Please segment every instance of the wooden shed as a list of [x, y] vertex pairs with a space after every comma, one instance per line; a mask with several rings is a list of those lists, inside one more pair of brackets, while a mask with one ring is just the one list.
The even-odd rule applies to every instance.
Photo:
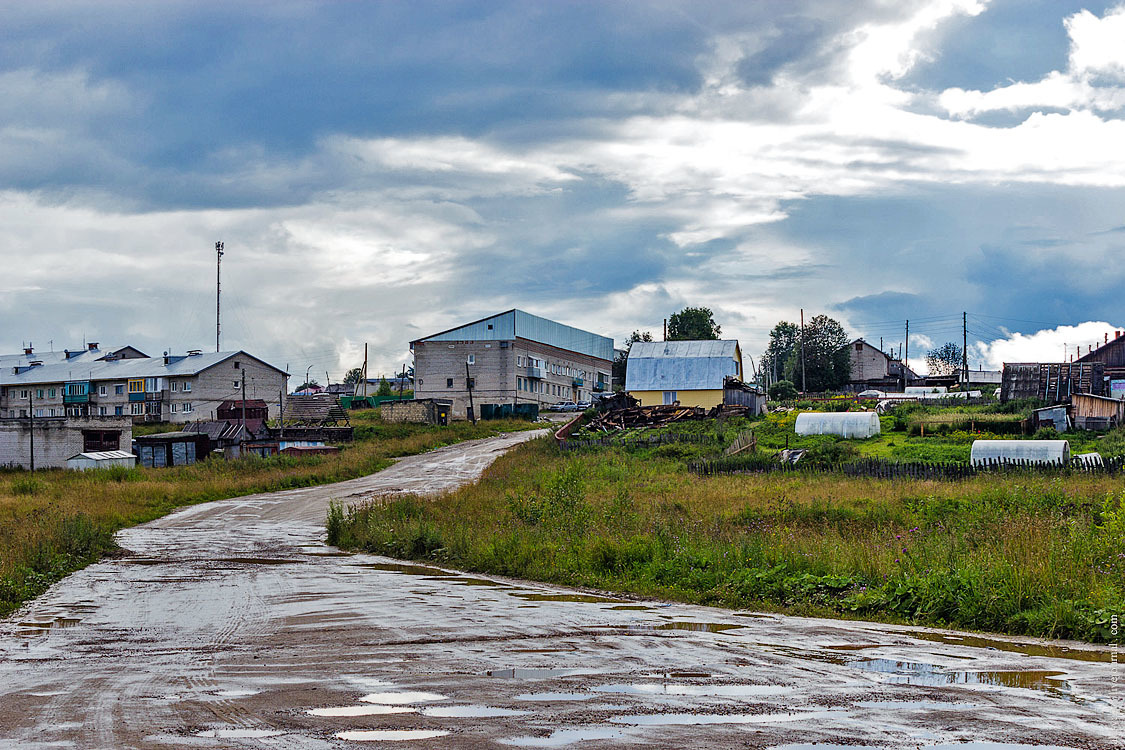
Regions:
[[1125, 401], [1108, 397], [1090, 394], [1074, 394], [1071, 400], [1073, 420], [1075, 425], [1078, 429], [1103, 430], [1122, 424], [1125, 419]]

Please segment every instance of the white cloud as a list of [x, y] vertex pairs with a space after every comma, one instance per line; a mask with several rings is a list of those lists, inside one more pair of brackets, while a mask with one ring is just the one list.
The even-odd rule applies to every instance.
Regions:
[[1089, 321], [1074, 325], [1065, 325], [1050, 329], [1043, 329], [1030, 334], [1014, 333], [1009, 337], [975, 345], [975, 354], [989, 369], [1000, 369], [1005, 362], [1062, 362], [1083, 355], [1103, 344], [1107, 339], [1112, 340], [1124, 327], [1100, 321]]

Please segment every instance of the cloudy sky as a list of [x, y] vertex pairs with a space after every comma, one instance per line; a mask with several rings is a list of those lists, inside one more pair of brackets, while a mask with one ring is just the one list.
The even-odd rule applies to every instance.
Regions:
[[898, 348], [911, 318], [911, 355], [961, 335], [961, 313], [967, 310], [974, 365], [1062, 355], [1125, 326], [1120, 307], [1125, 257], [1125, 4], [1063, 0], [812, 0], [704, 2], [466, 2], [296, 3], [123, 2], [8, 4], [0, 38], [0, 351], [127, 342], [155, 352], [214, 347], [214, 241], [225, 241], [223, 349], [245, 348], [290, 369], [341, 376], [371, 344], [373, 374], [408, 361], [408, 340], [513, 306], [622, 339], [636, 328], [659, 332], [663, 318], [684, 305], [710, 305], [724, 330], [756, 357], [774, 323], [820, 312], [838, 318], [852, 334]]

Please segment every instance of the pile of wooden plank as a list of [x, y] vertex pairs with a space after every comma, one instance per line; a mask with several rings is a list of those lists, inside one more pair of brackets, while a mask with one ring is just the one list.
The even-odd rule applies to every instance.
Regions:
[[614, 410], [600, 414], [589, 423], [588, 429], [608, 432], [625, 429], [661, 427], [674, 422], [689, 419], [699, 419], [707, 417], [707, 410], [699, 407], [687, 407], [674, 404], [670, 405], [641, 406]]

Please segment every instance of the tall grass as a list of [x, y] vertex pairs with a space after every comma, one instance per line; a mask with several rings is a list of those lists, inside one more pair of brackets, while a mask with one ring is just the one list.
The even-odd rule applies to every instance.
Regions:
[[795, 613], [877, 619], [1099, 641], [1110, 639], [1110, 616], [1125, 613], [1125, 493], [1117, 480], [1103, 476], [982, 478], [953, 483], [775, 475], [698, 478], [687, 473], [681, 460], [660, 457], [655, 450], [632, 452], [614, 447], [598, 453], [565, 454], [546, 441], [536, 441], [498, 460], [479, 483], [432, 503], [410, 498], [335, 509], [329, 532], [332, 543], [398, 557], [435, 560], [467, 569], [715, 605], [766, 608]]
[[362, 476], [385, 468], [394, 457], [413, 454], [451, 443], [531, 427], [523, 421], [482, 422], [476, 426], [459, 422], [446, 427], [382, 423], [374, 410], [354, 416], [358, 440], [334, 456], [247, 458], [231, 461], [212, 459], [189, 466], [155, 469], [139, 467], [76, 472], [59, 470], [35, 472], [0, 470], [0, 615], [44, 591], [52, 582], [114, 550], [113, 533], [119, 529], [159, 517], [180, 506], [241, 495], [322, 484]]

